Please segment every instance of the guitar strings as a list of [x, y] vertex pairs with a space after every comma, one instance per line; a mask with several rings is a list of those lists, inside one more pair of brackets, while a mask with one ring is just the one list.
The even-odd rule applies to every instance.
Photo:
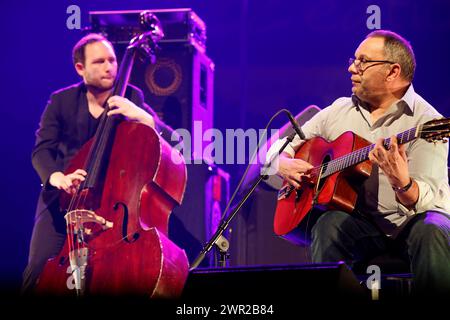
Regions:
[[[348, 154], [326, 162], [321, 164], [321, 165], [310, 170], [313, 175], [317, 175], [317, 173], [325, 167], [325, 171], [322, 177], [326, 177], [334, 173], [352, 165], [365, 161], [368, 154], [376, 146], [374, 144], [369, 145], [354, 151]], [[411, 141], [410, 137], [415, 135], [416, 128], [412, 128], [398, 135], [397, 134], [397, 138], [402, 144], [405, 140]], [[385, 145], [389, 146], [391, 138], [387, 138], [383, 140]], [[422, 130], [421, 132], [427, 132]], [[355, 160], [356, 162], [352, 164]], [[407, 135], [407, 137], [404, 136]]]

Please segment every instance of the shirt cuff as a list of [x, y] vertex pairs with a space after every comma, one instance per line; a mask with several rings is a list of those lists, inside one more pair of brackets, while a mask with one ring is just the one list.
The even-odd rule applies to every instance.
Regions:
[[417, 204], [414, 208], [410, 209], [409, 209], [399, 202], [397, 200], [398, 206], [398, 211], [402, 214], [400, 215], [408, 216], [412, 216], [416, 214], [417, 212], [417, 208], [416, 210]]
[[432, 203], [434, 196], [433, 192], [430, 186], [426, 183], [422, 181], [414, 179], [418, 186], [419, 194], [418, 199], [413, 209], [408, 209], [398, 201], [398, 207], [400, 212], [407, 216], [411, 216], [420, 212], [426, 212], [429, 208], [429, 204]]
[[[272, 160], [279, 151], [280, 148], [282, 147], [286, 140], [286, 138], [282, 138], [284, 139], [280, 139], [274, 142], [269, 149], [266, 155], [266, 163], [267, 163]], [[295, 153], [295, 151], [289, 143], [283, 151], [284, 152], [288, 153], [292, 157], [294, 157]]]

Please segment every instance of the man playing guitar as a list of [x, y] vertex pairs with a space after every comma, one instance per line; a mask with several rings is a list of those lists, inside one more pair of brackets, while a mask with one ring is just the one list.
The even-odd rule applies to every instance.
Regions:
[[[361, 43], [349, 63], [352, 85], [353, 98], [339, 98], [330, 106], [324, 109], [302, 127], [307, 140], [319, 136], [331, 142], [347, 131], [351, 131], [375, 145], [368, 155], [369, 160], [373, 164], [371, 174], [359, 185], [357, 201], [351, 214], [338, 210], [329, 210], [320, 215], [312, 229], [312, 259], [314, 263], [345, 261], [350, 265], [357, 261], [367, 261], [384, 252], [394, 244], [397, 254], [409, 262], [414, 276], [414, 285], [418, 292], [450, 293], [450, 218], [450, 191], [447, 172], [448, 144], [440, 143], [429, 143], [421, 138], [401, 145], [397, 141], [396, 135], [405, 130], [416, 127], [430, 120], [442, 117], [435, 109], [414, 91], [412, 81], [415, 69], [415, 57], [410, 43], [394, 32], [379, 30], [371, 33]], [[304, 142], [297, 136], [280, 156], [277, 171], [289, 185], [299, 190], [310, 176], [313, 165], [293, 156]], [[285, 141], [279, 140], [269, 149], [268, 158], [272, 157]], [[383, 142], [386, 137], [391, 137], [389, 147]]]

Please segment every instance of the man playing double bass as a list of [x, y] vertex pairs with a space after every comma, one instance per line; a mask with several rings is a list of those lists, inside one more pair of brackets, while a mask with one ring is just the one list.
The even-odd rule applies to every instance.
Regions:
[[[450, 293], [450, 194], [447, 169], [448, 143], [429, 143], [421, 138], [400, 146], [397, 142], [395, 135], [441, 116], [435, 109], [414, 91], [412, 83], [416, 64], [412, 48], [406, 40], [394, 32], [380, 30], [370, 33], [357, 49], [348, 69], [351, 75], [353, 98], [341, 98], [320, 112], [302, 127], [307, 139], [320, 136], [331, 142], [349, 130], [376, 145], [368, 157], [373, 164], [372, 173], [360, 186], [355, 211], [351, 214], [340, 211], [327, 211], [320, 216], [312, 229], [312, 260], [316, 263], [344, 261], [351, 265], [358, 261], [366, 262], [391, 248], [411, 266], [416, 291], [427, 294]], [[301, 188], [302, 176], [309, 175], [312, 165], [300, 159], [292, 159], [302, 142], [297, 136], [280, 157], [278, 172], [288, 183], [297, 188]], [[269, 151], [268, 158], [272, 157], [285, 141], [279, 140]], [[383, 138], [393, 137], [389, 150], [382, 146]]]
[[58, 199], [61, 190], [70, 194], [75, 192], [77, 187], [85, 178], [88, 173], [80, 168], [68, 174], [63, 174], [71, 159], [79, 150], [95, 133], [105, 106], [111, 108], [107, 115], [120, 114], [130, 121], [135, 121], [156, 129], [166, 140], [170, 141], [170, 129], [164, 125], [144, 102], [142, 92], [134, 86], [127, 86], [125, 97], [115, 96], [110, 97], [117, 74], [117, 60], [112, 44], [103, 36], [96, 34], [89, 34], [78, 41], [73, 50], [73, 61], [76, 71], [82, 78], [82, 82], [57, 91], [53, 93], [42, 115], [38, 130], [36, 132], [36, 142], [32, 152], [32, 163], [42, 182], [43, 187], [39, 197], [29, 252], [28, 264], [23, 274], [22, 292], [26, 293], [31, 292], [48, 259], [57, 255], [66, 241], [66, 224], [64, 218], [64, 213], [60, 212]]

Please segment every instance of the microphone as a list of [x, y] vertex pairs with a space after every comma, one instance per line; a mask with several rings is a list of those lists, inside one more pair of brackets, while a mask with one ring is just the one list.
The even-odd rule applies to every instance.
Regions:
[[306, 138], [302, 130], [299, 126], [297, 122], [294, 118], [292, 114], [287, 110], [286, 111], [286, 112], [288, 116], [289, 120], [291, 123], [296, 133], [302, 140], [306, 140]]

